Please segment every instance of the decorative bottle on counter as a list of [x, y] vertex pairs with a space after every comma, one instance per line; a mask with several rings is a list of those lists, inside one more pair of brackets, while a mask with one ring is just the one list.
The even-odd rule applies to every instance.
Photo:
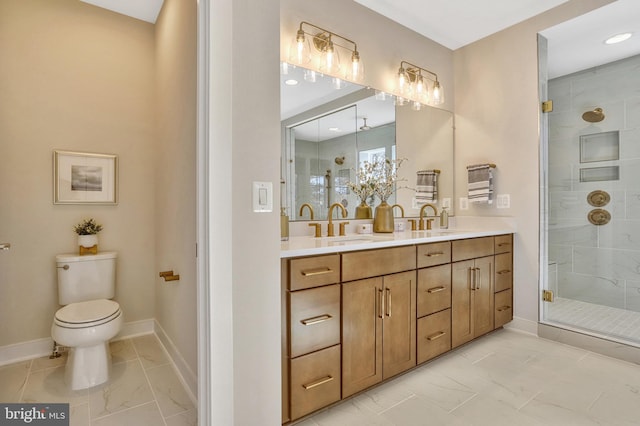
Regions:
[[289, 219], [288, 215], [287, 215], [284, 207], [282, 207], [281, 210], [280, 220], [281, 222], [281, 241], [288, 241], [289, 237]]
[[448, 216], [447, 207], [443, 207], [440, 216], [440, 228], [443, 229], [447, 229], [449, 225], [448, 221], [449, 217]]

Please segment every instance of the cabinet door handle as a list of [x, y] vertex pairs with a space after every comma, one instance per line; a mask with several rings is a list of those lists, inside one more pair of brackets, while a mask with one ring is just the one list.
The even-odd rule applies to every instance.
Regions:
[[308, 390], [321, 385], [329, 382], [333, 380], [335, 378], [329, 375], [310, 383], [302, 385], [305, 390]]
[[381, 289], [377, 289], [376, 298], [377, 309], [377, 314], [378, 318], [382, 319], [383, 317], [383, 308], [384, 300], [383, 290]]
[[498, 270], [497, 274], [501, 274], [499, 275], [511, 273], [511, 270], [507, 269], [499, 271]]
[[427, 290], [428, 293], [435, 293], [440, 292], [446, 289], [445, 288], [444, 286], [437, 286], [439, 287], [435, 287], [428, 289]]
[[438, 339], [442, 337], [446, 334], [444, 331], [441, 331], [429, 336], [427, 336], [427, 340], [432, 341]]
[[386, 304], [387, 308], [386, 311], [386, 315], [387, 317], [391, 317], [391, 291], [388, 287], [386, 290]]
[[497, 311], [500, 312], [510, 309], [510, 306], [504, 305], [506, 306], [504, 306], [497, 308]]
[[480, 289], [481, 287], [481, 279], [480, 268], [474, 268], [475, 273], [476, 289]]
[[331, 319], [333, 317], [332, 316], [328, 314], [323, 314], [325, 315], [322, 315], [306, 319], [299, 321], [305, 326], [317, 324]]
[[444, 254], [445, 253], [441, 251], [439, 252], [430, 252], [425, 254], [425, 256], [430, 257], [434, 257], [439, 256]]
[[468, 268], [468, 283], [470, 290], [475, 290], [475, 278], [474, 269], [476, 268]]
[[306, 277], [307, 277], [326, 274], [333, 272], [332, 268], [326, 267], [321, 267], [323, 268], [319, 268], [301, 271], [301, 274]]

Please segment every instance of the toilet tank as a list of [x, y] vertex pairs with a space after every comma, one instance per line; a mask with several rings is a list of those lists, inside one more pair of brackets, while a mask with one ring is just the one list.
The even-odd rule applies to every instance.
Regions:
[[81, 256], [70, 254], [61, 254], [56, 256], [59, 304], [63, 305], [95, 299], [110, 299], [114, 297], [115, 291], [115, 281], [117, 252], [104, 252], [94, 255], [85, 255]]

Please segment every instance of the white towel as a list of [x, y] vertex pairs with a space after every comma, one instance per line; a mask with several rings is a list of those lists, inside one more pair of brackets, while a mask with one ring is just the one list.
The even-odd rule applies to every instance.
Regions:
[[437, 180], [439, 171], [433, 170], [423, 170], [417, 172], [416, 194], [415, 195], [416, 201], [419, 203], [433, 202], [437, 201]]
[[477, 165], [467, 166], [468, 174], [468, 200], [472, 203], [483, 203], [492, 204], [493, 200], [493, 180], [492, 165], [488, 164], [479, 164]]

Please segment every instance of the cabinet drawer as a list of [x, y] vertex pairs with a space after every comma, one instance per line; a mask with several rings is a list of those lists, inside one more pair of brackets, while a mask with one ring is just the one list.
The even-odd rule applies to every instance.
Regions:
[[495, 328], [498, 328], [512, 320], [513, 316], [512, 290], [509, 289], [495, 294], [495, 322], [494, 324]]
[[420, 268], [439, 265], [451, 262], [451, 243], [447, 240], [446, 242], [442, 242], [419, 245], [417, 247], [417, 267]]
[[482, 238], [477, 238], [458, 240], [452, 240], [452, 262], [487, 256], [494, 254], [494, 237], [480, 237]]
[[417, 362], [419, 364], [450, 350], [451, 348], [451, 308], [419, 319], [417, 325]]
[[496, 254], [500, 253], [513, 252], [512, 234], [508, 234], [506, 235], [500, 235], [495, 237], [495, 252]]
[[338, 283], [340, 279], [340, 256], [337, 254], [333, 255], [321, 256], [293, 259], [290, 262], [289, 289], [294, 290], [306, 289], [329, 284]]
[[290, 321], [290, 357], [295, 357], [340, 343], [340, 286], [337, 284], [328, 286], [289, 293]]
[[332, 347], [297, 358], [291, 360], [291, 419], [295, 420], [311, 412], [337, 401], [341, 399], [340, 344]]
[[415, 246], [404, 246], [385, 249], [379, 249], [345, 253], [342, 254], [342, 282], [350, 281], [416, 269], [416, 250]]
[[417, 301], [417, 316], [422, 317], [445, 309], [451, 307], [451, 264], [437, 266], [418, 270]]
[[509, 252], [495, 255], [495, 291], [496, 293], [507, 289], [511, 289], [513, 280], [512, 265], [512, 253]]

